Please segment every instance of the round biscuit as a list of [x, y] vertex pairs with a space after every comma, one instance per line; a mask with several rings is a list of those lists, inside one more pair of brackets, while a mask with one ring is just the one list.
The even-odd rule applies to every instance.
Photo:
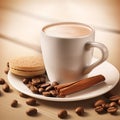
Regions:
[[26, 77], [30, 77], [40, 75], [45, 73], [45, 70], [40, 70], [36, 71], [38, 70], [34, 71], [21, 71], [10, 68], [10, 72], [16, 75]]
[[10, 68], [18, 70], [21, 70], [32, 71], [30, 70], [34, 71], [39, 70], [43, 70], [44, 69], [44, 65], [43, 60], [41, 56], [27, 56], [23, 57], [18, 57], [14, 58], [9, 61]]

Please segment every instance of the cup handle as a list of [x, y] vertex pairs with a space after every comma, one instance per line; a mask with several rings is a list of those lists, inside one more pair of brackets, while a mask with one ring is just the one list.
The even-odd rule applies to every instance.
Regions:
[[108, 58], [108, 50], [106, 46], [104, 44], [96, 42], [88, 42], [85, 47], [87, 50], [88, 50], [94, 47], [98, 48], [101, 52], [102, 54], [101, 58], [100, 58], [95, 62], [88, 66], [87, 65], [83, 71], [83, 74], [87, 74], [88, 73], [94, 68], [103, 62]]

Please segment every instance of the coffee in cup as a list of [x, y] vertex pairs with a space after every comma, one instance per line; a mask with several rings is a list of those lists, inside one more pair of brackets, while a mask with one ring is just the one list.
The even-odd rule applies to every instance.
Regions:
[[62, 24], [54, 25], [51, 27], [49, 26], [43, 29], [46, 34], [50, 36], [64, 38], [74, 38], [87, 35], [91, 34], [92, 31], [89, 27], [81, 25], [74, 24], [70, 23], [71, 24]]

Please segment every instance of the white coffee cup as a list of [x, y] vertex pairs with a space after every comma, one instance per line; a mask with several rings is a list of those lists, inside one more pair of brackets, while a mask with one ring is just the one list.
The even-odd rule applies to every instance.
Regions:
[[[41, 37], [41, 47], [43, 58], [45, 65], [46, 70], [48, 75], [48, 77], [51, 82], [56, 81], [62, 83], [64, 83], [78, 80], [86, 75], [94, 69], [92, 68], [94, 68], [106, 60], [108, 56], [108, 51], [106, 47], [102, 43], [94, 42], [95, 38], [95, 30], [90, 26], [82, 23], [68, 22], [60, 22], [62, 23], [57, 23], [48, 25], [44, 27], [43, 26]], [[91, 63], [93, 56], [93, 49], [94, 47], [99, 49], [100, 50], [102, 55], [101, 56], [97, 61], [91, 64]]]

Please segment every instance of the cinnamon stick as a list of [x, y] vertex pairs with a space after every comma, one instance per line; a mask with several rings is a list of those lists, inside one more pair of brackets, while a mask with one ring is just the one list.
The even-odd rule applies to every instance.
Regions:
[[76, 83], [77, 82], [78, 82], [77, 80], [76, 82], [70, 82], [68, 83], [60, 84], [54, 87], [59, 91], [61, 89], [62, 89], [71, 85]]
[[105, 77], [102, 75], [96, 75], [98, 76], [94, 76], [89, 78], [82, 79], [78, 81], [68, 83], [64, 84], [57, 85], [56, 88], [58, 92], [59, 96], [64, 96], [77, 92], [88, 88], [93, 86], [94, 85], [95, 85], [105, 80]]

